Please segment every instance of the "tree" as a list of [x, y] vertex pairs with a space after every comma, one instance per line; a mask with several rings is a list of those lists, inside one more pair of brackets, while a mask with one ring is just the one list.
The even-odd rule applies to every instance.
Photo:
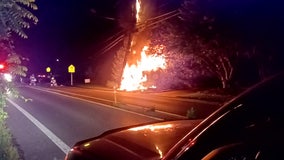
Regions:
[[[37, 17], [32, 14], [31, 12], [24, 8], [24, 6], [29, 7], [36, 11], [37, 7], [34, 0], [2, 0], [0, 3], [0, 49], [1, 53], [0, 55], [1, 61], [6, 63], [8, 68], [7, 72], [14, 75], [25, 76], [27, 69], [25, 66], [21, 66], [21, 62], [24, 58], [16, 54], [14, 50], [13, 41], [11, 38], [11, 31], [23, 38], [27, 38], [27, 36], [23, 30], [25, 28], [30, 28], [29, 19], [35, 23], [39, 22], [38, 21]], [[1, 96], [5, 96], [6, 90], [10, 85], [4, 81], [1, 76]]]
[[[24, 58], [15, 53], [13, 44], [13, 40], [11, 38], [11, 33], [14, 32], [19, 36], [23, 38], [27, 38], [27, 36], [23, 30], [25, 28], [30, 28], [29, 19], [35, 23], [39, 20], [29, 11], [23, 7], [28, 7], [36, 11], [37, 7], [34, 3], [34, 0], [1, 0], [0, 3], [0, 61], [5, 63], [5, 72], [9, 73], [13, 75], [25, 76], [27, 69], [26, 67], [21, 65], [21, 63]], [[13, 86], [13, 82], [6, 81], [2, 75], [6, 73], [0, 73], [0, 135], [0, 159], [19, 159], [19, 155], [16, 148], [12, 145], [12, 137], [9, 132], [4, 122], [8, 115], [7, 114], [4, 109], [6, 100], [6, 95], [9, 93], [15, 93], [16, 96], [16, 91]]]
[[125, 48], [125, 45], [123, 45], [116, 53], [113, 59], [112, 68], [111, 76], [112, 78], [111, 82], [107, 82], [109, 83], [108, 86], [115, 87], [113, 86], [118, 87], [120, 85], [121, 77], [121, 75], [125, 66], [124, 66], [125, 64], [124, 63], [125, 55], [127, 52]]
[[214, 4], [217, 1], [201, 0], [185, 0], [180, 10], [181, 14], [180, 18], [184, 23], [186, 32], [184, 38], [186, 42], [186, 50], [187, 54], [191, 54], [193, 58], [190, 60], [193, 60], [195, 64], [199, 66], [199, 72], [202, 73], [207, 72], [207, 74], [217, 77], [221, 83], [224, 89], [231, 87], [233, 75], [235, 65], [233, 60], [235, 59], [238, 53], [238, 49], [234, 40], [234, 37], [227, 38], [228, 34], [234, 33], [233, 32], [221, 29], [225, 26], [219, 21], [220, 17], [218, 14], [218, 10], [214, 9]]
[[[284, 23], [283, 12], [283, 2], [274, 0], [270, 1], [260, 0], [233, 0], [229, 1], [217, 0], [185, 0], [181, 9], [181, 18], [187, 27], [187, 34], [185, 34], [185, 38], [189, 42], [188, 48], [190, 52], [192, 49], [190, 43], [197, 40], [198, 44], [194, 44], [201, 49], [205, 53], [199, 52], [195, 53], [199, 53], [200, 63], [205, 66], [215, 57], [214, 62], [218, 68], [223, 65], [226, 59], [227, 67], [222, 69], [222, 74], [217, 75], [225, 88], [234, 82], [245, 78], [245, 81], [249, 79], [259, 80], [284, 69], [283, 60], [283, 42], [282, 40], [284, 35], [283, 28]], [[209, 67], [215, 71], [214, 67]]]
[[196, 74], [194, 74], [194, 69], [191, 65], [190, 60], [191, 56], [183, 53], [184, 49], [184, 42], [182, 39], [183, 32], [177, 24], [179, 24], [178, 19], [172, 19], [161, 23], [157, 27], [152, 29], [151, 34], [150, 53], [164, 54], [167, 60], [167, 64], [166, 69], [159, 73], [155, 75], [159, 82], [157, 85], [157, 88], [164, 89], [177, 88], [184, 87], [184, 86], [188, 87], [192, 86], [192, 80]]
[[33, 15], [30, 11], [23, 7], [21, 6], [25, 6], [30, 8], [34, 10], [38, 9], [34, 2], [36, 1], [34, 0], [2, 0], [0, 3], [0, 31], [0, 40], [4, 39], [8, 39], [10, 36], [11, 32], [15, 32], [16, 33], [21, 37], [26, 38], [28, 37], [24, 31], [23, 32], [23, 28], [29, 28], [30, 26], [29, 20], [36, 24], [38, 21], [37, 17]]

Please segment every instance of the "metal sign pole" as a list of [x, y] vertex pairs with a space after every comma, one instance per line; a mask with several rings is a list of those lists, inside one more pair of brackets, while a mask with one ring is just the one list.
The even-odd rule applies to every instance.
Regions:
[[69, 71], [71, 78], [70, 76], [71, 80], [70, 81], [72, 87], [73, 85], [73, 73], [75, 73], [75, 66], [71, 64], [68, 68], [68, 73]]
[[71, 86], [73, 86], [73, 73], [71, 73]]

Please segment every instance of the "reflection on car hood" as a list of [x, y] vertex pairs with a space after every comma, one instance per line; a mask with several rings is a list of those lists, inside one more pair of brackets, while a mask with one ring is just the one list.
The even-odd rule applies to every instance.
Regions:
[[131, 160], [140, 159], [158, 159], [162, 158], [164, 154], [168, 152], [176, 143], [190, 131], [202, 121], [200, 120], [181, 120], [175, 121], [164, 122], [130, 128], [103, 135], [91, 140], [79, 142], [73, 148], [69, 156], [73, 156], [80, 155], [84, 152], [85, 159], [133, 159]]

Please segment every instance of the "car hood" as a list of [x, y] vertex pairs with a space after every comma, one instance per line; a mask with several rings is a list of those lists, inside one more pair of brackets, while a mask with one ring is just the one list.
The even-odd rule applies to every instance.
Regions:
[[121, 130], [117, 130], [112, 132], [107, 132], [107, 133], [95, 138], [79, 142], [73, 147], [68, 155], [69, 159], [76, 159], [76, 157], [80, 157], [80, 159], [94, 159], [98, 160], [109, 159], [130, 159], [134, 160], [139, 159], [161, 159], [165, 153], [166, 153], [183, 137], [196, 126], [202, 121], [200, 120], [181, 120], [177, 121], [171, 121], [133, 127]]

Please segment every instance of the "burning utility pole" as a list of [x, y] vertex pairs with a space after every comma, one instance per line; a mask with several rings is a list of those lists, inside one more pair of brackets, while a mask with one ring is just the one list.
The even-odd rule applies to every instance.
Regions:
[[[131, 91], [136, 90], [145, 90], [149, 88], [155, 88], [156, 86], [154, 81], [150, 79], [152, 73], [166, 68], [166, 63], [165, 56], [161, 52], [157, 51], [151, 53], [149, 48], [150, 44], [150, 29], [166, 19], [173, 17], [177, 15], [177, 11], [171, 12], [152, 18], [155, 12], [156, 5], [154, 5], [155, 1], [149, 0], [131, 0], [131, 8], [127, 8], [130, 10], [123, 10], [123, 13], [128, 12], [123, 18], [127, 20], [123, 20], [122, 27], [127, 30], [124, 36], [124, 43], [125, 53], [123, 56], [123, 62], [119, 64], [121, 64], [124, 68], [119, 75], [119, 79], [115, 78], [117, 80], [121, 82], [118, 83], [120, 91], [121, 90]], [[161, 48], [158, 50], [162, 50]]]
[[[139, 11], [140, 1], [139, 0], [135, 0], [135, 4], [133, 1], [131, 7], [130, 20], [127, 26], [127, 30], [125, 36], [125, 44], [124, 42], [125, 48], [125, 52], [122, 65], [122, 68], [126, 65], [128, 58], [131, 52], [131, 48], [133, 36], [133, 33], [136, 32], [136, 28], [137, 18], [138, 20], [137, 16]], [[124, 70], [122, 69], [122, 71], [120, 75], [120, 83], [122, 79]], [[139, 4], [137, 4], [138, 2]]]
[[[128, 31], [125, 36], [126, 38], [126, 44], [125, 42], [126, 47], [124, 48], [126, 48], [123, 60], [122, 66], [123, 69], [124, 67], [126, 65], [128, 57], [131, 52], [131, 47], [132, 37], [132, 33], [133, 35], [132, 31]], [[122, 69], [121, 71], [119, 84], [120, 83], [122, 79], [124, 70]]]

